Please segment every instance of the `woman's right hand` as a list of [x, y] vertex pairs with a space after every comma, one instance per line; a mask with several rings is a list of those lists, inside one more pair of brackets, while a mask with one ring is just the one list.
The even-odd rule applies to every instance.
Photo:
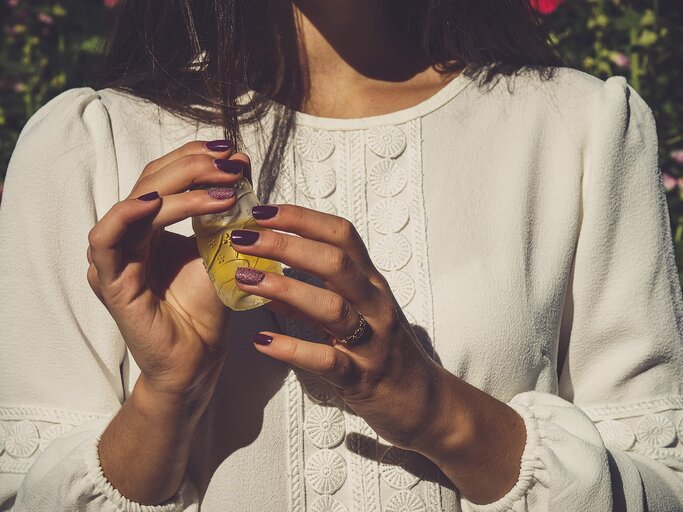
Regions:
[[[224, 141], [215, 141], [210, 150], [202, 141], [194, 141], [184, 145], [147, 165], [127, 198], [114, 205], [90, 231], [87, 255], [90, 264], [87, 275], [90, 286], [112, 315], [141, 371], [141, 377], [147, 389], [185, 400], [204, 395], [216, 379], [224, 360], [225, 349], [222, 333], [230, 311], [220, 301], [199, 256], [194, 237], [186, 237], [164, 231], [165, 227], [192, 216], [229, 210], [236, 202], [232, 186], [249, 167], [249, 159], [244, 153], [237, 153]], [[191, 190], [196, 186], [210, 184], [221, 192], [214, 198], [204, 189]], [[218, 170], [215, 160], [220, 166], [229, 171]]]

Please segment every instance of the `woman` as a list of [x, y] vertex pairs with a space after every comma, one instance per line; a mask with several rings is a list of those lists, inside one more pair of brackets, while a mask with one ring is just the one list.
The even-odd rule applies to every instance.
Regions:
[[[2, 504], [15, 510], [206, 510], [332, 511], [677, 510], [683, 506], [681, 291], [674, 262], [668, 213], [658, 171], [656, 128], [650, 109], [621, 76], [603, 81], [561, 65], [525, 2], [385, 2], [377, 1], [207, 2], [187, 1], [126, 3], [109, 55], [107, 88], [68, 90], [32, 117], [20, 139], [10, 165], [2, 215], [2, 421], [4, 437]], [[235, 276], [240, 289], [272, 300], [269, 306], [235, 314], [220, 303], [192, 239], [190, 216], [229, 210], [235, 203], [233, 183], [251, 171], [264, 204], [252, 212], [264, 230], [234, 230], [229, 241], [243, 253], [282, 261], [287, 275], [242, 271]]]

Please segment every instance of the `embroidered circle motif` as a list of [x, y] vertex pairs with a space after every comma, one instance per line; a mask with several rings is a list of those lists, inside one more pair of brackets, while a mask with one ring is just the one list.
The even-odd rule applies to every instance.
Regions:
[[395, 126], [378, 126], [369, 130], [368, 135], [368, 146], [372, 152], [381, 157], [392, 158], [398, 157], [406, 148], [406, 138], [402, 130]]
[[336, 175], [333, 168], [325, 164], [312, 163], [310, 164], [304, 164], [297, 180], [298, 185], [303, 193], [307, 196], [313, 198], [324, 198], [330, 195], [336, 189]]
[[50, 443], [55, 439], [61, 436], [73, 428], [71, 425], [60, 424], [56, 424], [51, 426], [44, 430], [40, 436], [40, 440], [39, 445], [41, 451], [45, 450]]
[[306, 393], [314, 402], [321, 403], [327, 403], [339, 398], [332, 385], [320, 377], [314, 374], [300, 370], [297, 370], [296, 374]]
[[342, 457], [333, 451], [328, 449], [324, 449], [316, 453], [308, 459], [305, 471], [306, 479], [314, 490], [319, 494], [332, 494], [338, 490], [344, 484], [346, 477], [346, 462]]
[[596, 427], [607, 446], [622, 450], [627, 450], [631, 448], [635, 442], [635, 436], [630, 426], [622, 422], [614, 420], [606, 420], [598, 423]]
[[648, 445], [656, 447], [666, 447], [673, 443], [676, 439], [676, 430], [673, 424], [665, 415], [659, 414], [651, 414], [643, 417], [638, 425], [636, 431], [636, 435], [639, 441]]
[[335, 498], [329, 495], [325, 495], [317, 498], [313, 503], [311, 507], [311, 512], [346, 512], [348, 511], [347, 507]]
[[296, 147], [298, 152], [304, 159], [316, 162], [322, 161], [328, 158], [333, 152], [335, 147], [334, 140], [331, 134], [327, 132], [304, 127], [299, 129], [296, 139]]
[[306, 433], [316, 447], [321, 448], [330, 448], [337, 445], [343, 440], [345, 432], [345, 426], [344, 417], [341, 411], [335, 407], [315, 406], [310, 411], [307, 416], [304, 427]]
[[402, 490], [408, 489], [417, 484], [421, 477], [422, 473], [417, 455], [413, 452], [399, 449], [395, 447], [391, 447], [385, 451], [380, 461], [380, 471], [383, 478], [389, 486], [395, 489]]
[[403, 308], [407, 306], [414, 297], [416, 290], [414, 280], [409, 275], [402, 271], [387, 272], [385, 277], [400, 307]]
[[5, 449], [9, 455], [18, 458], [25, 458], [29, 457], [35, 452], [38, 447], [39, 441], [39, 434], [37, 428], [32, 422], [24, 420], [18, 422], [13, 426], [8, 435], [5, 442]]
[[399, 194], [406, 186], [408, 179], [408, 175], [405, 169], [393, 160], [384, 159], [377, 162], [370, 168], [368, 175], [368, 182], [372, 190], [378, 195], [382, 197], [390, 197]]
[[426, 505], [422, 498], [412, 491], [404, 490], [393, 495], [386, 505], [385, 512], [426, 512]]
[[392, 198], [388, 198], [382, 200], [376, 204], [372, 208], [369, 214], [369, 219], [370, 223], [376, 231], [382, 234], [389, 234], [398, 232], [408, 223], [410, 212], [409, 208], [404, 201]]
[[406, 237], [400, 234], [391, 234], [383, 237], [379, 239], [372, 250], [372, 259], [380, 269], [389, 271], [400, 269], [406, 265], [412, 256], [412, 251], [410, 243]]
[[9, 430], [5, 425], [4, 423], [0, 422], [0, 454], [2, 454], [4, 450], [6, 438], [7, 438], [9, 431]]

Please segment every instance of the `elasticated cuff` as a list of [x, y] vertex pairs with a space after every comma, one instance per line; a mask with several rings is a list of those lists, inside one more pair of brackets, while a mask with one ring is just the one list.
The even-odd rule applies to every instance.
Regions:
[[100, 493], [116, 506], [116, 509], [125, 512], [181, 512], [185, 509], [182, 497], [184, 494], [184, 488], [187, 483], [187, 479], [185, 478], [176, 494], [164, 503], [157, 505], [143, 505], [133, 501], [125, 497], [108, 481], [103, 472], [100, 462], [98, 448], [101, 434], [92, 440], [86, 448], [84, 457], [87, 470], [87, 476], [93, 484], [96, 491]]

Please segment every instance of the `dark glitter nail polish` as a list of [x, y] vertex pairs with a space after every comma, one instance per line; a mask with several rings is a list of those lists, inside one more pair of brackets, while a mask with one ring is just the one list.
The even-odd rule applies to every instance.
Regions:
[[221, 171], [231, 174], [238, 174], [242, 172], [247, 168], [247, 164], [245, 162], [237, 160], [221, 159], [216, 159], [213, 164]]
[[257, 333], [252, 337], [253, 342], [258, 343], [256, 344], [267, 345], [273, 342], [273, 336], [264, 335], [266, 334]]
[[219, 200], [223, 200], [231, 198], [235, 196], [235, 189], [226, 187], [216, 187], [208, 189], [207, 193], [211, 198]]
[[242, 230], [233, 230], [230, 235], [231, 241], [234, 244], [241, 245], [245, 246], [252, 245], [259, 239], [260, 233], [256, 231]]
[[235, 277], [239, 283], [249, 285], [258, 285], [264, 278], [266, 274], [262, 271], [258, 270], [254, 268], [246, 267], [240, 267], [236, 270]]
[[222, 152], [234, 149], [234, 144], [228, 140], [222, 139], [218, 140], [210, 141], [205, 144], [206, 148], [211, 151]]
[[275, 216], [278, 212], [278, 208], [274, 206], [266, 205], [260, 205], [252, 207], [252, 215], [255, 219], [260, 220], [264, 220], [269, 219]]
[[142, 195], [136, 198], [139, 200], [144, 201], [151, 201], [159, 198], [159, 196], [158, 192], [154, 191]]

